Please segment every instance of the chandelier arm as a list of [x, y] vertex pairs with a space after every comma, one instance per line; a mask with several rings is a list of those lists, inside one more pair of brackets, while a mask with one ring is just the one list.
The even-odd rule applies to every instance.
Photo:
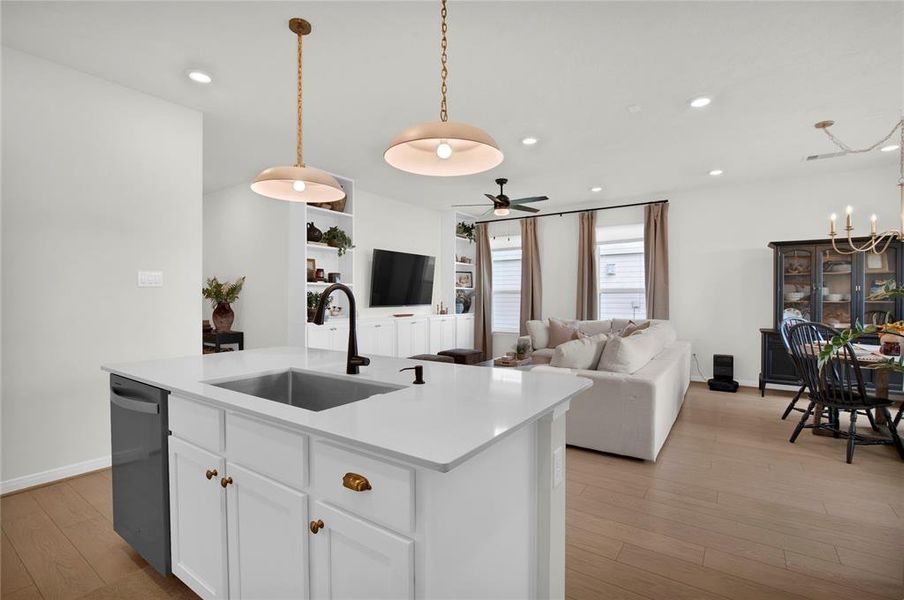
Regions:
[[863, 245], [858, 247], [854, 242], [852, 238], [852, 228], [847, 230], [847, 240], [848, 244], [855, 252], [859, 253], [863, 253], [871, 251], [875, 247], [876, 241], [876, 236], [871, 237], [869, 241], [865, 242]]
[[836, 241], [836, 237], [834, 234], [830, 234], [831, 244], [834, 250], [837, 254], [844, 255], [852, 255], [858, 252], [854, 250], [849, 251], [843, 250], [837, 246]]
[[[835, 145], [846, 153], [854, 154], [855, 153], [866, 153], [874, 150], [892, 138], [892, 137], [900, 127], [904, 133], [904, 118], [897, 122], [889, 133], [884, 137], [875, 143], [868, 147], [860, 149], [852, 148], [843, 142], [830, 131], [828, 126], [820, 128], [829, 138]], [[902, 175], [904, 175], [904, 158], [902, 158]], [[904, 151], [901, 156], [904, 157]]]

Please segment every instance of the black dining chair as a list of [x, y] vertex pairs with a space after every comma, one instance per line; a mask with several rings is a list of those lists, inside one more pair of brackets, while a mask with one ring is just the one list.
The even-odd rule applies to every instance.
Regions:
[[[839, 332], [823, 324], [806, 322], [793, 325], [789, 331], [789, 339], [792, 352], [801, 368], [805, 383], [809, 391], [809, 404], [790, 438], [790, 442], [794, 443], [804, 428], [826, 429], [832, 431], [834, 437], [847, 437], [846, 461], [851, 464], [855, 445], [894, 445], [903, 461], [904, 447], [894, 424], [888, 408], [893, 403], [887, 399], [873, 397], [867, 394], [859, 361], [851, 344], [846, 344], [833, 350], [830, 358], [820, 369], [819, 354]], [[867, 437], [857, 433], [856, 426], [858, 411], [882, 411], [889, 437]], [[827, 408], [832, 417], [828, 423], [806, 424], [817, 403]], [[850, 423], [847, 433], [841, 430], [839, 416], [842, 411], [849, 413]]]
[[[795, 357], [791, 351], [789, 335], [790, 328], [794, 325], [806, 322], [806, 320], [796, 317], [788, 317], [782, 321], [779, 329], [784, 346], [791, 358], [795, 369], [799, 377], [803, 380], [803, 375]], [[800, 387], [796, 394], [783, 412], [781, 419], [785, 420], [792, 410], [804, 412], [804, 409], [796, 406], [802, 395], [807, 390], [805, 381]]]

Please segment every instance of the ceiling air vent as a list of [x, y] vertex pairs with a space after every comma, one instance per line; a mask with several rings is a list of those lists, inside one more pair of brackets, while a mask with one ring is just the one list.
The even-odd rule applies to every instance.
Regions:
[[834, 158], [846, 155], [848, 152], [838, 152], [822, 154], [815, 154], [806, 156], [804, 160], [806, 161], [810, 161], [826, 159]]

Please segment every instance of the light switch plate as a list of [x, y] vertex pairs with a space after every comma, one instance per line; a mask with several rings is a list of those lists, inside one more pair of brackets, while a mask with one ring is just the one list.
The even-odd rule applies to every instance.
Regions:
[[560, 446], [554, 450], [553, 463], [553, 487], [558, 487], [563, 483], [564, 475], [564, 447]]
[[140, 270], [138, 273], [138, 287], [163, 287], [163, 271], [150, 271]]

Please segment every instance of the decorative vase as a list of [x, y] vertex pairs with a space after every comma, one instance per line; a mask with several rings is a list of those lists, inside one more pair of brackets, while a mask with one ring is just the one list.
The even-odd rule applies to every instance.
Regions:
[[218, 302], [212, 313], [212, 319], [215, 331], [230, 331], [235, 317], [234, 313], [228, 302]]
[[316, 314], [316, 309], [314, 308], [308, 308], [307, 311], [307, 321], [309, 322], [313, 322]]
[[464, 304], [460, 301], [456, 301], [455, 306], [456, 314], [463, 314], [464, 312]]
[[307, 242], [321, 242], [323, 238], [323, 232], [314, 225], [314, 222], [308, 222], [307, 225]]

